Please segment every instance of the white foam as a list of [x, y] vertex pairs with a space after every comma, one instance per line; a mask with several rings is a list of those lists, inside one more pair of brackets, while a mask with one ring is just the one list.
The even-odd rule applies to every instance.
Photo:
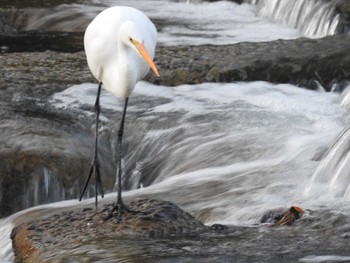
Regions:
[[[172, 87], [157, 86], [144, 82], [139, 82], [129, 101], [129, 114], [141, 116], [138, 120], [141, 126], [151, 118], [154, 123], [161, 116], [178, 115], [182, 117], [175, 122], [169, 122], [165, 125], [156, 125], [154, 130], [150, 125], [145, 135], [139, 134], [141, 139], [132, 151], [148, 153], [135, 161], [141, 163], [152, 163], [152, 158], [166, 154], [166, 162], [158, 172], [157, 178], [152, 185], [129, 193], [134, 196], [144, 195], [170, 199], [195, 214], [207, 208], [210, 213], [202, 220], [208, 223], [220, 222], [241, 224], [256, 222], [263, 212], [272, 207], [297, 204], [308, 207], [318, 206], [323, 204], [330, 205], [327, 194], [309, 198], [303, 196], [304, 187], [310, 178], [317, 164], [313, 159], [321, 150], [325, 149], [342, 129], [347, 112], [339, 105], [337, 94], [312, 91], [285, 84], [278, 85], [264, 82], [210, 83]], [[74, 86], [53, 96], [53, 102], [60, 101], [58, 105], [68, 110], [81, 110], [92, 115], [92, 108], [86, 111], [86, 102], [92, 107], [96, 95], [97, 85], [84, 84]], [[121, 102], [103, 90], [101, 102], [102, 112], [107, 108], [112, 111], [121, 111]], [[175, 135], [177, 130], [184, 130], [180, 135]], [[209, 185], [216, 185], [212, 190]], [[197, 200], [192, 203], [187, 200]]]
[[294, 28], [299, 28], [303, 35], [310, 37], [323, 37], [327, 35], [332, 35], [336, 34], [340, 16], [335, 11], [336, 5], [336, 1], [326, 1], [308, 0], [310, 1], [298, 0], [291, 1], [287, 0], [280, 0], [274, 1], [258, 1], [258, 11], [259, 15], [268, 19], [280, 22], [288, 25]]
[[330, 255], [318, 255], [320, 256], [315, 255], [311, 255], [302, 258], [297, 261], [302, 262], [312, 263], [331, 262], [350, 262], [350, 256], [346, 256]]
[[[243, 4], [239, 5], [233, 2], [223, 1], [211, 3], [204, 2], [200, 3], [169, 2], [163, 5], [157, 4], [153, 5], [151, 10], [147, 10], [147, 7], [144, 8], [147, 14], [154, 19], [161, 19], [165, 20], [167, 25], [161, 28], [158, 39], [160, 45], [191, 45], [212, 44], [219, 45], [236, 43], [241, 42], [252, 42], [269, 41], [279, 39], [291, 39], [299, 37], [300, 33], [296, 30], [282, 25], [272, 23], [260, 18], [255, 15], [255, 7], [247, 4]], [[127, 5], [134, 5], [138, 8], [140, 0], [136, 3], [128, 1]]]
[[[60, 5], [50, 9], [27, 9], [23, 10], [26, 19], [25, 30], [49, 30], [75, 32], [79, 31], [83, 32], [91, 20], [100, 12], [104, 9], [111, 6], [120, 5], [132, 6], [141, 10], [147, 14], [152, 21], [161, 20], [158, 37], [158, 45], [195, 45], [210, 44], [221, 45], [249, 41], [253, 42], [268, 41], [280, 39], [293, 39], [299, 37], [300, 33], [296, 30], [283, 25], [272, 23], [265, 19], [255, 16], [255, 6], [244, 4], [239, 5], [233, 2], [221, 1], [211, 3], [205, 2], [195, 2], [191, 1], [188, 5], [185, 1], [166, 1], [146, 0], [142, 1], [136, 0], [110, 0], [108, 1], [95, 1], [94, 5], [70, 4]], [[20, 18], [18, 24], [22, 24]]]
[[[335, 99], [339, 97], [336, 93], [325, 93], [299, 88], [290, 84], [273, 84], [266, 82], [247, 82], [225, 83], [207, 83], [195, 85], [182, 85], [175, 87], [158, 86], [150, 84], [146, 82], [139, 82], [136, 87], [134, 93], [131, 97], [130, 102], [132, 103], [132, 96], [145, 96], [155, 100], [158, 98], [167, 98], [169, 102], [154, 105], [150, 110], [154, 112], [167, 112], [185, 110], [190, 114], [211, 111], [215, 106], [232, 104], [236, 101], [241, 101], [248, 105], [257, 107], [277, 113], [295, 115], [302, 114], [314, 122], [315, 127], [333, 129], [339, 119], [334, 118], [335, 122], [330, 122], [329, 117], [343, 116], [341, 113], [346, 111], [341, 109]], [[95, 102], [97, 89], [97, 84], [82, 84], [73, 86], [60, 93], [55, 94], [52, 98], [54, 105], [59, 108], [74, 109], [83, 108], [88, 104], [90, 111]], [[110, 110], [120, 111], [123, 105], [123, 101], [116, 98], [107, 91], [102, 90], [100, 101], [103, 108]], [[133, 104], [129, 110], [133, 111], [138, 106]]]

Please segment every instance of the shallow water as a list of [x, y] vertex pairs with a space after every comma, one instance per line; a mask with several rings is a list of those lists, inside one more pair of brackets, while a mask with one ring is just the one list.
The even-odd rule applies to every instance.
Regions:
[[[308, 182], [321, 156], [343, 127], [346, 120], [346, 110], [339, 105], [336, 94], [299, 89], [292, 85], [275, 85], [263, 82], [219, 84], [184, 85], [172, 88], [155, 86], [143, 82], [138, 85], [135, 94], [131, 99], [126, 126], [127, 153], [125, 157], [126, 172], [130, 175], [124, 183], [130, 188], [146, 187], [138, 191], [147, 194], [165, 194], [188, 209], [207, 224], [219, 222], [232, 224], [255, 223], [267, 208], [279, 206], [288, 206], [295, 203], [312, 208], [330, 200], [325, 192], [317, 199], [309, 200], [303, 196], [304, 185]], [[74, 86], [61, 93], [55, 95], [51, 100], [61, 109], [76, 109], [86, 108], [81, 102], [93, 104], [95, 95], [96, 85], [85, 84], [78, 86]], [[118, 120], [118, 114], [114, 115], [109, 111], [120, 111], [123, 103], [103, 92], [102, 106], [111, 117], [101, 114], [104, 121], [104, 129], [116, 129], [115, 117]]]
[[[187, 85], [175, 87], [155, 86], [141, 81], [130, 100], [126, 124], [124, 164], [126, 173], [124, 180], [126, 198], [151, 197], [173, 201], [206, 224], [220, 223], [234, 226], [233, 230], [214, 238], [209, 234], [198, 239], [180, 240], [145, 240], [122, 242], [124, 250], [118, 254], [121, 262], [209, 262], [213, 261], [230, 262], [238, 258], [243, 262], [260, 261], [340, 262], [349, 260], [350, 222], [350, 208], [348, 200], [330, 188], [323, 188], [324, 181], [311, 179], [327, 149], [348, 122], [348, 108], [341, 105], [338, 94], [305, 90], [292, 85], [279, 85], [263, 82]], [[154, 1], [127, 1], [128, 5], [134, 5], [144, 11], [154, 20], [163, 20], [159, 36], [160, 45], [217, 44], [235, 43], [245, 41], [266, 41], [281, 38], [296, 38], [301, 34], [293, 29], [267, 22], [255, 16], [254, 7], [226, 2], [196, 4], [172, 1], [162, 5]], [[50, 9], [22, 9], [27, 20], [17, 21], [17, 27], [31, 30], [82, 31], [93, 17], [106, 6], [114, 5], [116, 1], [93, 1], [93, 5], [88, 6], [76, 4], [60, 5]], [[0, 220], [0, 262], [13, 261], [9, 236], [14, 224], [59, 211], [59, 207], [77, 209], [94, 201], [89, 200], [82, 203], [72, 200], [29, 209]], [[93, 83], [69, 87], [66, 91], [53, 95], [51, 102], [58, 112], [81, 114], [93, 118], [92, 106], [95, 100], [97, 86]], [[295, 227], [276, 229], [258, 225], [261, 216], [268, 210], [297, 204], [308, 212]], [[102, 260], [98, 257], [107, 253], [111, 240], [98, 240], [80, 248], [59, 248], [47, 256], [63, 259], [77, 257], [79, 262], [87, 255], [86, 262]], [[115, 145], [116, 131], [123, 103], [103, 91], [102, 96], [101, 132], [111, 134], [110, 145]], [[114, 201], [116, 194], [109, 194], [101, 203]], [[52, 187], [54, 180], [43, 180], [45, 189]], [[312, 195], [306, 195], [305, 190], [312, 184]], [[341, 177], [340, 184], [348, 184], [347, 177]], [[109, 251], [112, 255], [106, 259], [115, 262], [116, 255]]]
[[[291, 85], [276, 85], [264, 82], [187, 85], [175, 87], [161, 87], [142, 82], [137, 85], [135, 93], [131, 98], [126, 123], [125, 148], [127, 152], [124, 159], [127, 176], [123, 181], [128, 191], [124, 193], [127, 198], [150, 197], [173, 201], [206, 224], [219, 223], [243, 227], [241, 240], [263, 231], [262, 237], [272, 245], [265, 248], [274, 251], [274, 238], [279, 238], [289, 243], [288, 235], [296, 236], [294, 242], [310, 242], [300, 252], [300, 261], [309, 262], [315, 259], [308, 254], [314, 246], [327, 246], [328, 241], [321, 237], [325, 231], [330, 235], [340, 236], [349, 234], [350, 207], [347, 201], [324, 190], [310, 197], [304, 195], [305, 188], [324, 153], [348, 120], [347, 109], [340, 106], [338, 94], [301, 89]], [[265, 233], [265, 227], [255, 227], [262, 215], [269, 209], [297, 205], [308, 211], [297, 228], [303, 235], [295, 235], [293, 228], [281, 232]], [[51, 98], [51, 102], [61, 111], [71, 111], [92, 116], [91, 106], [94, 102], [97, 86], [92, 83], [73, 86]], [[123, 102], [103, 91], [101, 100], [103, 124], [101, 130], [115, 132]], [[29, 217], [23, 212], [1, 221], [1, 232], [9, 233], [12, 221], [19, 222]], [[343, 248], [349, 244], [349, 239], [345, 237], [332, 240], [335, 256], [347, 256]], [[240, 255], [233, 251], [217, 248], [205, 263], [215, 259], [214, 255], [225, 253], [228, 258]], [[186, 262], [197, 257], [197, 251], [182, 258], [175, 257], [177, 262]], [[255, 242], [248, 238], [241, 249], [253, 254], [249, 245]], [[189, 249], [195, 249], [206, 237], [202, 239], [189, 241]], [[54, 204], [66, 206], [81, 207], [76, 201]], [[51, 213], [56, 210], [49, 205], [38, 213]], [[8, 248], [1, 250], [1, 259], [10, 257]], [[151, 251], [143, 256], [163, 262]], [[238, 245], [227, 236], [222, 237], [221, 242], [232, 242], [233, 247]], [[66, 255], [86, 253], [67, 249]], [[115, 198], [112, 193], [102, 202], [110, 202]], [[29, 211], [32, 219], [36, 217], [35, 208]], [[132, 262], [132, 253], [122, 262]], [[2, 238], [1, 244], [9, 244], [8, 238]], [[316, 250], [313, 256], [324, 255]], [[91, 248], [103, 249], [94, 244]], [[309, 241], [304, 241], [307, 232]], [[131, 242], [129, 249], [136, 245]], [[208, 246], [215, 245], [209, 242]]]
[[[349, 172], [350, 164], [349, 157], [350, 127], [348, 124], [333, 142], [333, 143], [329, 148], [325, 156], [316, 169], [305, 190], [305, 195], [309, 197], [313, 195], [318, 195], [318, 193], [322, 191], [329, 192], [334, 196], [341, 198], [349, 202], [350, 199], [350, 177]], [[349, 109], [349, 102], [350, 86], [346, 89], [345, 89], [339, 99], [339, 103], [345, 108]]]
[[183, 2], [149, 0], [143, 1], [133, 0], [129, 1], [88, 1], [83, 4], [64, 4], [55, 6], [51, 8], [28, 8], [10, 9], [8, 12], [13, 22], [19, 30], [34, 30], [53, 31], [76, 32], [83, 32], [90, 21], [100, 12], [108, 7], [116, 5], [125, 5], [135, 7], [143, 11], [155, 22], [158, 27], [158, 45], [195, 45], [210, 44], [221, 45], [249, 41], [253, 42], [268, 41], [279, 39], [291, 39], [299, 37], [300, 33], [296, 30], [288, 27], [270, 22], [262, 18], [257, 17], [253, 6], [246, 4], [239, 5], [233, 2], [223, 1], [211, 3], [201, 3], [191, 2], [187, 4]]
[[262, 17], [287, 25], [293, 28], [297, 28], [304, 36], [317, 38], [336, 34], [338, 25], [340, 20], [340, 15], [335, 12], [337, 1], [330, 1], [308, 0], [309, 1], [299, 0], [292, 1], [284, 0], [261, 0], [257, 2], [254, 0], [248, 0], [248, 2], [257, 4], [257, 13]]

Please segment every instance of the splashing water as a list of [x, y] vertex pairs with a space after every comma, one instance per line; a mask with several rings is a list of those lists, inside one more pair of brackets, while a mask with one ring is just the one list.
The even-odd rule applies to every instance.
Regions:
[[[350, 214], [350, 206], [345, 203], [349, 198], [349, 179], [345, 173], [347, 153], [349, 129], [345, 129], [328, 153], [335, 147], [342, 145], [339, 158], [335, 154], [335, 167], [341, 168], [335, 177], [318, 180], [313, 173], [322, 169], [319, 160], [335, 137], [344, 127], [347, 120], [348, 110], [340, 105], [337, 94], [311, 91], [298, 88], [292, 85], [276, 85], [264, 82], [188, 85], [173, 87], [161, 87], [141, 82], [137, 87], [130, 101], [126, 126], [125, 143], [126, 148], [125, 163], [126, 176], [124, 180], [126, 198], [149, 197], [171, 200], [207, 224], [222, 223], [253, 226], [268, 209], [297, 204], [304, 208], [314, 210], [332, 210], [328, 215], [318, 214], [323, 226], [337, 219], [349, 220], [338, 215]], [[160, 39], [161, 45], [186, 44], [223, 44], [244, 41], [263, 41], [281, 38], [295, 38], [299, 36], [298, 31], [272, 24], [254, 16], [254, 9], [248, 5], [238, 5], [226, 2], [195, 4], [169, 2], [163, 5], [156, 1], [154, 5], [149, 5], [150, 1], [132, 1], [118, 1], [139, 7], [154, 19], [174, 19], [161, 28]], [[27, 23], [18, 20], [18, 27], [25, 25], [27, 30], [38, 29], [83, 31], [90, 20], [106, 6], [115, 5], [116, 1], [94, 1], [98, 6], [62, 5], [50, 10], [29, 9], [23, 10]], [[79, 205], [76, 200], [33, 208], [0, 220], [0, 262], [13, 261], [9, 236], [13, 226], [28, 219], [58, 212], [57, 207], [70, 207], [78, 209], [94, 200]], [[52, 97], [52, 102], [58, 110], [74, 111], [93, 117], [91, 110], [96, 94], [96, 85], [84, 84], [72, 87]], [[103, 91], [101, 101], [103, 126], [113, 135], [123, 104]], [[43, 193], [55, 193], [55, 185], [59, 185], [52, 170], [44, 169], [41, 177], [33, 183], [33, 187], [41, 188]], [[335, 256], [319, 257], [310, 255], [301, 259], [305, 262], [324, 259], [348, 259]], [[325, 20], [321, 24], [331, 32], [336, 24], [336, 16], [331, 24]], [[299, 1], [289, 1], [298, 10], [302, 10]], [[103, 202], [112, 202], [116, 197], [112, 193]], [[304, 187], [309, 181], [310, 191], [304, 197]], [[295, 23], [298, 11], [292, 11], [290, 17]], [[323, 30], [316, 29], [316, 34], [324, 34]], [[321, 187], [324, 183], [328, 186], [327, 192]], [[64, 193], [59, 190], [56, 195]]]
[[[137, 86], [131, 99], [125, 129], [125, 146], [127, 150], [124, 157], [126, 176], [124, 180], [125, 189], [131, 189], [124, 193], [125, 199], [142, 197], [157, 198], [173, 201], [206, 224], [221, 223], [240, 225], [255, 225], [268, 209], [296, 205], [309, 209], [330, 209], [338, 211], [334, 216], [338, 217], [339, 212], [350, 214], [350, 208], [345, 205], [341, 197], [336, 197], [330, 200], [321, 190], [316, 196], [304, 197], [304, 187], [317, 167], [319, 156], [323, 154], [332, 140], [342, 129], [346, 120], [346, 110], [339, 105], [337, 94], [305, 90], [288, 84], [276, 85], [264, 82], [187, 85], [175, 87], [163, 87], [141, 82]], [[61, 111], [67, 111], [94, 116], [91, 110], [96, 94], [96, 84], [81, 84], [70, 88], [53, 96], [51, 102]], [[116, 130], [123, 103], [105, 91], [101, 94], [102, 116], [103, 124], [107, 130]], [[13, 224], [29, 217], [25, 212], [21, 212], [1, 221], [0, 231], [8, 234]], [[8, 249], [0, 250], [0, 259], [10, 258]], [[113, 202], [115, 194], [106, 197], [102, 202]], [[40, 212], [41, 207], [30, 209], [31, 217], [35, 211]], [[72, 208], [81, 206], [75, 201], [71, 201]], [[50, 204], [41, 212], [50, 213]], [[68, 203], [63, 202], [54, 204], [64, 206]], [[10, 243], [6, 238], [0, 244]], [[324, 220], [330, 220], [327, 213]]]
[[[322, 153], [343, 126], [342, 122], [344, 111], [336, 101], [336, 94], [303, 90], [291, 85], [274, 85], [262, 82], [227, 84], [203, 84], [194, 86], [188, 85], [173, 88], [155, 86], [142, 82], [137, 86], [135, 96], [130, 100], [130, 104], [126, 139], [128, 151], [125, 157], [126, 174], [136, 175], [132, 179], [125, 178], [124, 183], [129, 189], [143, 185], [135, 194], [161, 196], [165, 195], [188, 209], [206, 223], [225, 222], [238, 224], [256, 222], [263, 211], [270, 207], [297, 202], [310, 202], [303, 198], [303, 189], [299, 185], [306, 184], [317, 164], [314, 159]], [[53, 102], [61, 109], [79, 109], [81, 100], [93, 104], [96, 85], [75, 86], [53, 97]], [[103, 109], [120, 111], [122, 103], [106, 93], [102, 93]]]
[[[328, 194], [332, 197], [340, 197], [347, 201], [350, 201], [350, 126], [348, 124], [338, 136], [332, 144], [317, 168], [306, 188], [305, 192], [306, 196], [315, 196], [321, 191]], [[340, 97], [340, 105], [346, 108], [349, 108], [349, 100], [350, 86], [344, 90]]]
[[259, 16], [278, 22], [280, 22], [284, 24], [300, 30], [304, 36], [313, 37], [323, 37], [327, 35], [331, 35], [336, 34], [337, 26], [339, 22], [339, 15], [335, 13], [335, 6], [338, 1], [307, 0], [309, 1], [301, 0], [290, 1], [288, 0], [254, 0], [247, 2], [257, 5], [258, 13]]
[[126, 1], [94, 1], [91, 5], [71, 4], [60, 5], [49, 9], [31, 8], [25, 8], [20, 10], [12, 9], [7, 11], [13, 23], [19, 31], [35, 30], [48, 31], [77, 32], [84, 32], [88, 24], [100, 12], [108, 7], [116, 5], [125, 5], [135, 7], [143, 11], [157, 24], [158, 30], [158, 45], [193, 45], [212, 44], [221, 45], [249, 41], [256, 42], [280, 39], [293, 39], [300, 36], [297, 30], [289, 28], [285, 26], [272, 23], [258, 17], [254, 13], [254, 8], [247, 4], [237, 5], [239, 4], [223, 1], [212, 3], [180, 2], [168, 1], [164, 4], [159, 4], [159, 1], [151, 0], [142, 1], [132, 0]]

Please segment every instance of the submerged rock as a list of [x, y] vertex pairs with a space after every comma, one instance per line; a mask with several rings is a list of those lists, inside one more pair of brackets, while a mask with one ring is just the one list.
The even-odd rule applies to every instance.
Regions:
[[291, 206], [289, 209], [283, 208], [271, 210], [265, 213], [262, 217], [260, 221], [260, 223], [269, 223], [273, 225], [271, 226], [287, 225], [291, 225], [302, 216], [305, 212], [300, 207], [296, 206]]

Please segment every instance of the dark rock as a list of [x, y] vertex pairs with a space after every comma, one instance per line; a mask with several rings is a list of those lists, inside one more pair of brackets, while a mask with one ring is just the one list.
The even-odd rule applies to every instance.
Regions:
[[[317, 259], [322, 259], [324, 255], [336, 255], [330, 258], [331, 262], [348, 261], [349, 241], [349, 216], [332, 210], [308, 211], [309, 215], [292, 227], [272, 228], [261, 225], [252, 226], [243, 224], [230, 227], [223, 231], [214, 231], [207, 227], [201, 230], [196, 227], [198, 221], [189, 219], [186, 215], [180, 215], [176, 222], [172, 221], [164, 227], [152, 227], [166, 222], [144, 222], [140, 217], [138, 221], [121, 222], [122, 230], [114, 218], [103, 222], [103, 217], [109, 212], [93, 209], [83, 213], [81, 206], [63, 208], [58, 211], [57, 207], [27, 211], [22, 214], [22, 220], [16, 221], [20, 225], [13, 230], [12, 238], [16, 244], [28, 245], [27, 247], [17, 248], [13, 251], [27, 251], [27, 262], [94, 262], [114, 263], [117, 259], [126, 262], [141, 262], [145, 263], [164, 262], [201, 262], [205, 263], [216, 262], [294, 262], [299, 259], [308, 259], [317, 251], [323, 251]], [[38, 235], [35, 231], [26, 229], [26, 220], [37, 222], [45, 230], [42, 235]], [[67, 215], [85, 218], [75, 223], [62, 227], [66, 223]], [[57, 221], [50, 220], [52, 212], [59, 216]], [[74, 210], [73, 214], [64, 213], [64, 217], [60, 212], [68, 210]], [[144, 214], [153, 214], [157, 209], [151, 211], [143, 209]], [[160, 206], [164, 205], [168, 206], [167, 202], [158, 201]], [[180, 223], [182, 218], [188, 218], [183, 221], [188, 223]], [[150, 207], [157, 207], [154, 202]], [[110, 203], [106, 208], [113, 207]], [[139, 203], [135, 199], [134, 204]]]
[[[10, 34], [14, 34], [16, 33], [16, 29], [13, 26], [9, 21], [8, 17], [7, 16], [4, 12], [0, 11], [0, 34], [5, 35]], [[5, 46], [5, 42], [4, 44], [0, 39], [0, 45], [1, 47]]]
[[185, 83], [193, 84], [205, 82], [257, 81], [262, 80], [277, 83], [289, 83], [305, 86], [309, 88], [316, 88], [315, 81], [321, 83], [328, 92], [335, 83], [341, 83], [350, 79], [350, 47], [348, 43], [350, 39], [350, 35], [337, 35], [318, 39], [310, 39], [302, 38], [294, 40], [282, 40], [259, 43], [241, 43], [233, 45], [215, 46], [161, 47], [157, 49], [156, 61], [161, 75], [160, 80], [149, 74], [147, 79], [153, 83], [169, 85], [179, 85]]
[[336, 7], [335, 12], [339, 14], [340, 20], [338, 26], [337, 31], [342, 33], [349, 34], [350, 32], [350, 1], [346, 0], [342, 0], [336, 4]]
[[[198, 235], [207, 229], [204, 225], [189, 214], [182, 210], [173, 203], [165, 201], [150, 199], [139, 199], [126, 204], [130, 209], [138, 212], [125, 212], [121, 221], [112, 218], [104, 221], [109, 211], [98, 211], [91, 209], [84, 209], [81, 211], [72, 211], [68, 213], [61, 213], [58, 219], [53, 221], [49, 218], [44, 218], [35, 221], [35, 224], [40, 225], [40, 228], [32, 228], [30, 222], [17, 226], [12, 232], [11, 237], [13, 244], [16, 261], [32, 262], [35, 257], [38, 262], [46, 262], [45, 254], [51, 252], [49, 251], [63, 245], [78, 246], [90, 241], [94, 240], [111, 238], [116, 240], [122, 237], [141, 237], [162, 238], [181, 237]], [[111, 208], [113, 205], [109, 203], [108, 207]], [[155, 215], [161, 215], [161, 217], [155, 217]], [[70, 220], [72, 218], [77, 220]]]
[[[58, 111], [49, 104], [48, 97], [53, 93], [64, 89], [69, 85], [92, 80], [87, 70], [85, 56], [73, 54], [65, 54], [45, 53], [29, 53], [2, 54], [3, 62], [1, 67], [0, 92], [1, 101], [0, 106], [0, 116], [2, 120], [0, 127], [1, 136], [0, 163], [0, 217], [4, 217], [22, 209], [35, 205], [72, 198], [77, 198], [82, 184], [85, 179], [81, 174], [88, 174], [93, 144], [93, 134], [90, 128], [94, 120], [71, 112]], [[103, 169], [104, 177], [103, 184], [113, 185], [115, 173], [114, 161], [110, 159], [111, 153], [109, 138], [102, 134], [100, 142], [104, 145], [100, 153], [104, 160]], [[80, 72], [78, 80], [71, 72], [74, 68]]]
[[[175, 47], [158, 47], [155, 60], [160, 70], [161, 78], [157, 78], [151, 73], [146, 79], [156, 84], [168, 85], [193, 84], [207, 82], [253, 81], [260, 80], [279, 83], [291, 83], [313, 89], [317, 88], [319, 82], [326, 90], [330, 90], [335, 83], [341, 83], [349, 79], [350, 71], [350, 55], [348, 42], [350, 39], [350, 35], [337, 35], [318, 39], [310, 39], [302, 38], [294, 40], [282, 40], [259, 43], [241, 43], [232, 45], [218, 46], [205, 45], [201, 46]], [[7, 48], [2, 52], [28, 52], [50, 50], [56, 51], [73, 52], [83, 50], [83, 33], [37, 32], [26, 32], [7, 36], [0, 36], [0, 43]]]
[[[76, 52], [80, 51], [84, 49], [83, 44], [83, 33], [69, 32], [51, 32], [29, 31], [14, 33], [3, 35], [5, 34], [0, 34], [0, 46], [4, 46], [8, 48], [1, 52], [40, 52], [49, 50], [53, 51], [64, 52]], [[1, 27], [1, 19], [0, 21], [0, 29]]]
[[0, 4], [0, 8], [8, 8], [12, 7], [19, 8], [33, 7], [40, 8], [44, 8], [44, 7], [48, 8], [59, 5], [64, 4], [81, 3], [79, 4], [85, 3], [83, 2], [87, 0], [2, 0]]
[[260, 222], [261, 223], [275, 223], [282, 219], [284, 215], [288, 210], [284, 208], [279, 208], [277, 209], [273, 209], [268, 211], [261, 217]]
[[[239, 3], [237, 4], [241, 4], [245, 1], [243, 0], [230, 0], [228, 1]], [[203, 1], [210, 2], [217, 2], [222, 0], [205, 0]]]
[[268, 211], [263, 215], [260, 221], [260, 223], [269, 223], [273, 225], [273, 226], [284, 225], [292, 225], [295, 221], [299, 219], [304, 212], [300, 207], [295, 206], [291, 206], [289, 209], [283, 208], [276, 209]]
[[211, 230], [220, 231], [229, 229], [229, 227], [225, 225], [219, 224], [214, 224], [209, 228], [213, 229]]

